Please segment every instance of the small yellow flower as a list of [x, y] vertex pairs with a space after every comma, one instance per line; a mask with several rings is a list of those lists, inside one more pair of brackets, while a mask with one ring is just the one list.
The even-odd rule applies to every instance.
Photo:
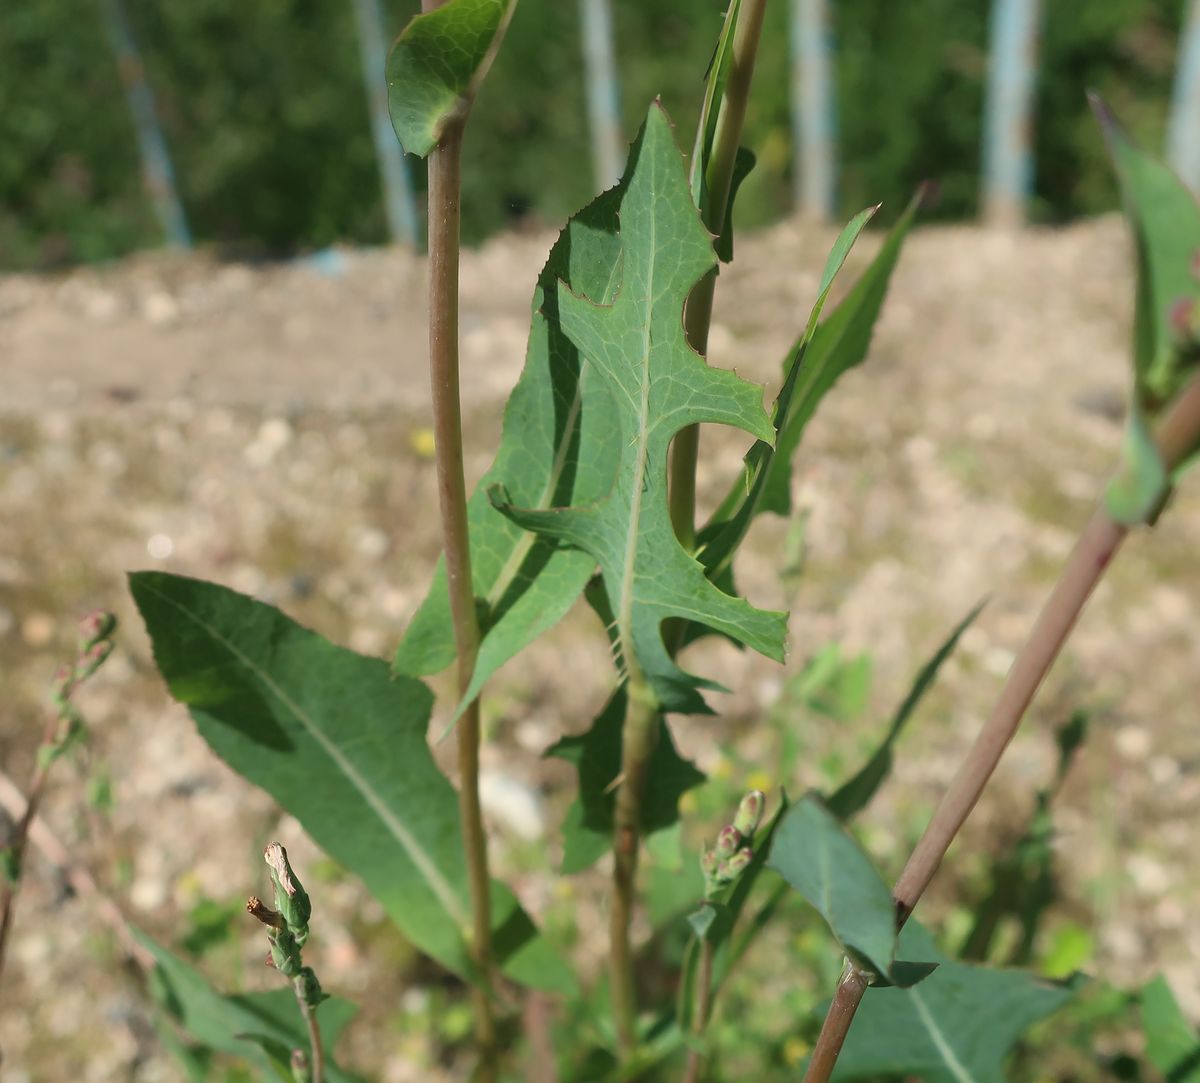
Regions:
[[429, 460], [433, 459], [435, 454], [435, 439], [433, 431], [427, 428], [420, 428], [412, 431], [409, 437], [410, 448], [419, 458]]
[[809, 1052], [811, 1047], [808, 1042], [799, 1037], [792, 1037], [786, 1040], [783, 1049], [783, 1057], [788, 1066], [794, 1068], [798, 1066]]

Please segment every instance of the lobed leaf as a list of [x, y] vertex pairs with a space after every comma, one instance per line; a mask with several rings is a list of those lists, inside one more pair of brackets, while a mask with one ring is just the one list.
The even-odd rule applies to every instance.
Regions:
[[[578, 771], [579, 789], [563, 823], [564, 846], [563, 873], [576, 873], [590, 866], [612, 848], [617, 779], [620, 774], [622, 730], [627, 708], [627, 695], [623, 685], [616, 690], [585, 735], [564, 737], [547, 751], [547, 755], [573, 763]], [[661, 717], [659, 738], [651, 758], [643, 797], [641, 830], [647, 835], [670, 827], [678, 821], [678, 803], [683, 794], [703, 782], [705, 776], [688, 761], [681, 759], [672, 740], [669, 725]]]
[[[786, 614], [758, 610], [718, 589], [706, 577], [703, 567], [681, 547], [671, 526], [667, 502], [666, 462], [670, 440], [679, 429], [699, 422], [733, 425], [769, 442], [775, 436], [761, 402], [761, 389], [726, 371], [711, 368], [685, 343], [682, 310], [692, 286], [715, 266], [711, 240], [698, 219], [665, 113], [655, 104], [631, 153], [632, 170], [620, 207], [622, 253], [621, 284], [611, 305], [573, 292], [565, 283], [559, 286], [560, 325], [607, 388], [611, 418], [602, 442], [617, 449], [620, 462], [611, 492], [591, 504], [539, 509], [519, 507], [504, 490], [492, 490], [495, 504], [519, 524], [546, 537], [589, 553], [600, 566], [604, 589], [616, 622], [622, 666], [639, 666], [663, 710], [697, 713], [709, 710], [697, 689], [713, 685], [679, 670], [663, 642], [661, 625], [669, 618], [697, 619], [770, 657], [783, 659]], [[581, 444], [581, 458], [600, 449]]]
[[984, 602], [979, 602], [956, 627], [930, 660], [920, 670], [912, 687], [894, 716], [883, 741], [864, 766], [828, 799], [827, 804], [830, 812], [840, 820], [847, 821], [864, 808], [871, 800], [891, 771], [893, 760], [893, 747], [927, 691], [936, 678], [941, 667], [954, 651], [961, 637], [983, 609]]
[[[180, 1042], [168, 1029], [162, 1032], [190, 1078], [205, 1078], [206, 1060], [204, 1051], [209, 1050], [241, 1057], [273, 1078], [290, 1078], [289, 1056], [294, 1048], [309, 1050], [309, 1037], [292, 989], [286, 985], [273, 991], [229, 995], [218, 993], [200, 973], [140, 930], [133, 928], [134, 938], [151, 953], [156, 963], [151, 975], [151, 987], [156, 1002], [200, 1048]], [[317, 1021], [326, 1049], [331, 1051], [344, 1027], [356, 1013], [357, 1007], [334, 996], [323, 1002], [317, 1011]], [[361, 1078], [326, 1062], [326, 1077], [330, 1083], [355, 1083]]]
[[394, 45], [387, 60], [388, 104], [394, 130], [405, 151], [424, 157], [438, 144], [448, 123], [464, 117], [497, 51], [515, 5], [515, 0], [450, 0], [440, 8], [413, 17]]
[[[152, 641], [155, 660], [174, 697], [188, 708], [202, 737], [225, 762], [280, 803], [330, 856], [360, 877], [410, 941], [454, 971], [471, 976], [464, 935], [469, 926], [467, 881], [455, 791], [433, 761], [425, 739], [432, 699], [424, 685], [410, 678], [391, 678], [386, 663], [337, 647], [269, 606], [215, 584], [157, 572], [131, 574], [131, 589]], [[530, 985], [561, 990], [570, 988], [573, 980], [506, 887], [494, 883], [492, 896], [495, 948], [505, 974]]]
[[[559, 327], [557, 283], [560, 279], [591, 296], [611, 301], [619, 280], [621, 251], [617, 214], [623, 183], [571, 218], [552, 249], [533, 292], [531, 326], [524, 369], [506, 407], [502, 436], [496, 459], [475, 490], [468, 505], [473, 587], [480, 613], [481, 641], [472, 681], [461, 703], [471, 703], [487, 679], [502, 665], [562, 618], [595, 571], [595, 559], [582, 551], [564, 548], [523, 528], [496, 509], [487, 495], [490, 487], [502, 487], [516, 503], [532, 508], [596, 501], [609, 491], [616, 472], [617, 450], [607, 438], [610, 411], [604, 408], [605, 388], [587, 377], [586, 360]], [[455, 644], [443, 563], [439, 563], [430, 591], [406, 631], [394, 660], [395, 671], [417, 677], [441, 671], [455, 660]]]
[[970, 966], [949, 959], [938, 951], [929, 932], [911, 919], [899, 936], [899, 949], [907, 955], [937, 960], [937, 969], [918, 985], [912, 987], [868, 988], [831, 1077], [834, 1081], [915, 1076], [929, 1083], [1005, 1083], [1004, 1061], [1019, 1037], [1034, 1023], [1056, 1011], [1073, 996], [1073, 987], [1041, 981], [1026, 972]]
[[855, 965], [864, 966], [896, 985], [909, 985], [921, 980], [931, 968], [895, 962], [897, 937], [894, 905], [890, 890], [877, 873], [871, 861], [818, 797], [810, 793], [789, 809], [775, 834], [768, 863], [820, 913]]

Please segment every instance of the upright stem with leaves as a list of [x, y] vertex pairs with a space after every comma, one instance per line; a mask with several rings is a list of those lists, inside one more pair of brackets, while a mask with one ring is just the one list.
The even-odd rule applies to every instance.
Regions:
[[[893, 889], [897, 928], [903, 926], [932, 880], [947, 851], [979, 799], [1041, 683], [1062, 649], [1087, 601], [1129, 532], [1129, 526], [1117, 521], [1103, 503], [1090, 518], [1015, 661], [991, 713], [972, 746]], [[858, 1008], [869, 986], [870, 974], [858, 967], [847, 964], [819, 1035], [804, 1078], [805, 1083], [828, 1083]], [[1200, 377], [1195, 377], [1167, 411], [1156, 434], [1157, 451], [1169, 473], [1200, 445]]]
[[[634, 957], [630, 936], [635, 897], [646, 775], [659, 733], [659, 711], [653, 694], [629, 649], [623, 652], [627, 668], [628, 710], [623, 730], [620, 784], [615, 807], [613, 893], [610, 915], [610, 974], [612, 1005], [621, 1055], [628, 1060], [637, 1045]], [[697, 141], [693, 172], [702, 171], [707, 196], [700, 209], [705, 227], [716, 237], [723, 231], [766, 1], [731, 2], [726, 18], [736, 21], [729, 72], [720, 101], [715, 136], [710, 148], [702, 131]], [[695, 472], [698, 449], [698, 426], [692, 425], [676, 434], [671, 453], [670, 502], [672, 524], [683, 546], [690, 550], [694, 545]], [[694, 287], [684, 311], [685, 331], [689, 345], [699, 354], [706, 355], [716, 276], [715, 270]]]
[[[466, 692], [473, 674], [479, 642], [479, 629], [473, 594], [463, 461], [458, 344], [461, 159], [464, 123], [453, 119], [444, 129], [438, 145], [429, 155], [428, 237], [429, 241], [429, 335], [431, 386], [439, 502], [442, 524], [446, 571], [457, 652], [459, 692]], [[485, 1072], [494, 1073], [496, 1037], [491, 1001], [492, 947], [487, 842], [479, 794], [480, 708], [476, 698], [464, 711], [456, 730], [460, 777], [459, 801], [472, 911], [471, 953], [477, 972], [472, 994], [476, 1033]], [[439, 8], [445, 0], [424, 0], [424, 11]]]

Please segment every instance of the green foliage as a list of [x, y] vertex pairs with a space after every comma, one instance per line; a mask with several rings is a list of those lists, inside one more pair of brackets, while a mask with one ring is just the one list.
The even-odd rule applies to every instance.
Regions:
[[827, 803], [830, 812], [840, 820], [847, 821], [867, 806], [890, 773], [893, 764], [894, 746], [925, 694], [934, 682], [941, 667], [954, 651], [961, 637], [982, 610], [982, 602], [967, 615], [919, 672], [910, 691], [896, 712], [881, 744], [863, 767], [831, 796]]
[[[586, 734], [561, 738], [546, 754], [573, 763], [578, 771], [579, 791], [563, 822], [563, 873], [579, 872], [595, 863], [611, 848], [616, 797], [613, 782], [620, 775], [622, 725], [627, 711], [626, 689], [622, 686], [615, 691]], [[704, 775], [678, 754], [665, 719], [660, 719], [660, 737], [652, 755], [644, 801], [642, 829], [648, 835], [671, 828], [678, 820], [679, 801], [683, 794], [704, 781]]]
[[[222, 759], [273, 796], [330, 856], [360, 876], [401, 930], [426, 952], [460, 974], [471, 973], [462, 935], [469, 926], [465, 866], [454, 790], [435, 765], [424, 740], [433, 697], [417, 680], [390, 677], [386, 664], [335, 646], [271, 607], [217, 585], [160, 573], [144, 572], [130, 576], [131, 588], [153, 643], [156, 663], [174, 696], [189, 709], [202, 736]], [[497, 952], [509, 976], [536, 986], [566, 990], [572, 981], [507, 888], [495, 884], [492, 898]]]
[[871, 970], [875, 979], [902, 986], [914, 985], [928, 975], [932, 967], [923, 964], [896, 961], [897, 939], [894, 905], [890, 891], [873, 866], [872, 862], [818, 797], [810, 793], [786, 812], [772, 842], [769, 864], [819, 912], [856, 966]]
[[1170, 1083], [1197, 1083], [1200, 1079], [1200, 1035], [1185, 1017], [1165, 979], [1160, 976], [1143, 988], [1141, 995], [1141, 1011], [1146, 1040], [1146, 1056]]
[[387, 64], [390, 111], [397, 136], [406, 151], [424, 158], [436, 146], [447, 124], [463, 119], [499, 46], [516, 0], [451, 0], [442, 7], [413, 18], [394, 45]]
[[[386, 231], [350, 7], [332, 0], [281, 0], [252, 4], [215, 0], [173, 4], [126, 0], [197, 239], [255, 252], [384, 240]], [[0, 112], [6, 119], [0, 158], [0, 266], [19, 267], [108, 258], [158, 242], [158, 231], [141, 188], [136, 143], [94, 4], [10, 4], [0, 29]], [[959, 217], [976, 209], [988, 6], [947, 0], [838, 0], [834, 18], [840, 205], [845, 210], [882, 200], [889, 218], [921, 180], [939, 180], [941, 217]], [[527, 212], [556, 223], [592, 195], [581, 73], [578, 5], [550, 0], [521, 0], [476, 113], [465, 161], [464, 235], [475, 242]], [[1038, 86], [1036, 191], [1043, 217], [1059, 220], [1112, 208], [1116, 194], [1083, 95], [1092, 86], [1114, 102], [1148, 146], [1161, 144], [1183, 6], [1176, 0], [1108, 0], [1095, 5], [1046, 5]], [[623, 114], [629, 133], [641, 119], [646, 101], [658, 94], [684, 130], [692, 130], [702, 78], [721, 24], [724, 0], [648, 0], [615, 8]], [[759, 148], [759, 165], [739, 199], [743, 224], [770, 222], [791, 208], [787, 4], [771, 3], [745, 142]], [[388, 6], [393, 34], [417, 8], [415, 0]]]
[[[216, 992], [202, 974], [143, 933], [134, 929], [136, 940], [153, 955], [155, 964], [150, 983], [156, 1001], [166, 1016], [186, 1034], [191, 1041], [175, 1040], [174, 1047], [191, 1080], [208, 1078], [208, 1055], [214, 1052], [243, 1058], [260, 1071], [264, 1080], [290, 1079], [289, 1062], [293, 1048], [308, 1048], [309, 1040], [290, 987], [261, 993], [226, 995]], [[356, 1012], [355, 1006], [335, 998], [326, 999], [316, 1014], [326, 1048], [332, 1049], [340, 1033]], [[325, 1073], [329, 1083], [354, 1083], [361, 1078], [327, 1064]]]
[[[666, 465], [669, 442], [679, 429], [700, 422], [734, 425], [770, 443], [775, 436], [761, 404], [761, 390], [730, 373], [710, 368], [686, 345], [682, 324], [683, 306], [691, 287], [715, 265], [711, 239], [699, 223], [665, 113], [653, 106], [631, 156], [635, 163], [620, 209], [622, 252], [621, 283], [610, 306], [559, 287], [559, 315], [563, 330], [586, 357], [609, 394], [597, 411], [607, 416], [604, 441], [617, 446], [620, 458], [611, 493], [590, 505], [558, 507], [550, 510], [520, 508], [502, 491], [494, 491], [495, 504], [519, 524], [544, 536], [588, 552], [600, 566], [608, 604], [616, 622], [619, 666], [625, 671], [636, 665], [645, 675], [663, 709], [691, 713], [708, 711], [697, 690], [713, 684], [685, 674], [675, 665], [662, 639], [661, 623], [671, 617], [693, 618], [773, 658], [782, 659], [785, 625], [784, 614], [763, 612], [718, 590], [677, 540], [668, 514]], [[581, 444], [580, 456], [591, 456], [593, 447]]]
[[[558, 324], [558, 281], [603, 303], [612, 300], [618, 283], [620, 253], [617, 214], [622, 186], [594, 201], [570, 220], [551, 252], [534, 291], [525, 367], [506, 407], [503, 432], [496, 459], [467, 504], [471, 537], [473, 589], [480, 611], [481, 643], [470, 688], [463, 702], [469, 702], [498, 667], [559, 621], [580, 594], [595, 569], [594, 558], [581, 551], [562, 548], [522, 528], [494, 507], [487, 492], [501, 487], [515, 503], [527, 508], [546, 508], [561, 504], [588, 505], [607, 494], [616, 471], [616, 450], [600, 426], [607, 420], [602, 409], [583, 410], [584, 357]], [[456, 655], [443, 563], [439, 563], [427, 598], [410, 623], [395, 657], [396, 670], [422, 676], [446, 668]], [[600, 388], [589, 393], [589, 403], [604, 391]], [[592, 455], [580, 455], [583, 446], [591, 449]]]
[[900, 935], [897, 949], [905, 955], [937, 961], [937, 968], [921, 983], [909, 988], [868, 989], [832, 1077], [836, 1081], [874, 1078], [880, 1075], [915, 1076], [932, 1083], [1005, 1083], [1004, 1060], [1027, 1027], [1065, 1005], [1072, 995], [1071, 987], [1043, 982], [1026, 973], [965, 965], [943, 956], [921, 924], [910, 920]]

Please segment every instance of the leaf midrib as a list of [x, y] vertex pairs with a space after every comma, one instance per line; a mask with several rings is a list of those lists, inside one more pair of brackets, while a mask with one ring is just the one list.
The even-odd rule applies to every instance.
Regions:
[[927, 1031], [946, 1068], [958, 1083], [977, 1083], [976, 1079], [959, 1059], [924, 1002], [915, 986], [906, 990], [922, 1023]]
[[437, 867], [429, 853], [394, 814], [383, 799], [305, 711], [253, 660], [217, 629], [143, 579], [142, 585], [164, 603], [201, 629], [239, 661], [253, 677], [260, 681], [299, 722], [368, 804], [408, 855], [442, 905], [461, 929], [466, 929], [467, 917], [456, 893]]

